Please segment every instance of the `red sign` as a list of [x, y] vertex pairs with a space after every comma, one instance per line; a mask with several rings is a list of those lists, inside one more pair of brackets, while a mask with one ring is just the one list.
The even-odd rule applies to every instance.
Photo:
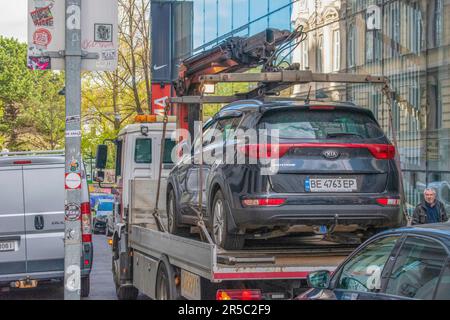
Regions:
[[40, 28], [35, 31], [33, 35], [33, 43], [39, 46], [41, 46], [47, 48], [47, 46], [51, 43], [52, 39], [52, 36], [50, 32], [46, 29]]
[[65, 189], [68, 190], [77, 189], [81, 189], [81, 184], [82, 180], [81, 175], [80, 173], [66, 173], [65, 176]]
[[168, 101], [167, 101], [170, 96], [171, 98], [171, 87], [173, 87], [169, 84], [152, 84], [152, 114], [159, 115], [164, 115], [164, 109]]

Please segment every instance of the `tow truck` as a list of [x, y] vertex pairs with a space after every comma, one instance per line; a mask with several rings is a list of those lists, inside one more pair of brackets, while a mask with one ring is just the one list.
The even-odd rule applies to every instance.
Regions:
[[[181, 128], [193, 132], [194, 121], [202, 121], [202, 110], [205, 103], [227, 103], [242, 99], [280, 100], [279, 92], [293, 85], [315, 82], [370, 83], [383, 85], [383, 90], [389, 95], [387, 78], [364, 75], [334, 74], [317, 74], [307, 70], [300, 70], [296, 64], [283, 69], [277, 61], [282, 51], [293, 47], [292, 43], [304, 40], [305, 36], [301, 28], [292, 32], [270, 29], [249, 38], [232, 37], [214, 48], [185, 60], [180, 67], [179, 79], [176, 83], [177, 96], [167, 104], [164, 116], [138, 115], [135, 123], [125, 127], [114, 141], [116, 152], [116, 203], [114, 213], [115, 229], [111, 240], [113, 277], [119, 299], [136, 299], [140, 292], [153, 299], [233, 300], [288, 299], [303, 291], [308, 273], [317, 270], [334, 270], [356, 246], [329, 242], [313, 237], [287, 243], [280, 239], [255, 243], [252, 247], [237, 251], [226, 251], [214, 244], [206, 228], [199, 209], [197, 227], [191, 227], [192, 237], [183, 237], [170, 234], [165, 229], [166, 209], [166, 179], [173, 165], [170, 154], [178, 151], [173, 140], [175, 130]], [[254, 89], [244, 94], [229, 96], [212, 96], [207, 94], [214, 85], [223, 82], [253, 82], [258, 84]], [[97, 180], [101, 182], [108, 152], [106, 145], [99, 145], [97, 151]], [[246, 73], [245, 71], [258, 66], [262, 67], [260, 73]], [[177, 108], [176, 117], [168, 116], [169, 110], [175, 104]], [[200, 176], [198, 180], [200, 191], [204, 180]]]

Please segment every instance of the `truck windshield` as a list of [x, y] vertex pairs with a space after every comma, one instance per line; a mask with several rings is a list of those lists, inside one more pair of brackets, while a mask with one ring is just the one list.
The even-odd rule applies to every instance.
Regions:
[[[135, 149], [135, 162], [142, 164], [148, 164], [152, 163], [152, 139], [148, 138], [149, 139], [137, 139]], [[163, 163], [167, 164], [171, 164], [173, 163], [171, 155], [173, 149], [176, 145], [176, 142], [169, 139], [165, 139], [165, 143], [163, 159]]]

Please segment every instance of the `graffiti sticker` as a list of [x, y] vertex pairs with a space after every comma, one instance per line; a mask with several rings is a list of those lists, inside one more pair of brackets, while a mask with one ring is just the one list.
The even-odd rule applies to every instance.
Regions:
[[76, 221], [80, 219], [81, 213], [80, 207], [78, 204], [72, 203], [70, 203], [65, 206], [65, 220], [68, 221]]
[[66, 132], [66, 138], [81, 137], [81, 130], [69, 130], [67, 131]]
[[35, 57], [31, 56], [29, 57], [28, 58], [28, 68], [32, 70], [50, 70], [51, 68], [51, 58], [49, 57]]
[[67, 116], [66, 119], [66, 123], [75, 123], [80, 121], [81, 119], [82, 118], [78, 115], [73, 115], [75, 116]]
[[52, 14], [51, 9], [52, 5], [49, 5], [49, 6], [38, 8], [37, 7], [35, 11], [30, 12], [33, 22], [35, 26], [45, 27], [49, 27], [49, 28], [54, 26], [54, 18]]
[[69, 163], [69, 172], [76, 173], [76, 172], [80, 172], [80, 165], [78, 161], [76, 159], [72, 158], [72, 159]]
[[113, 25], [111, 24], [94, 24], [94, 41], [97, 42], [112, 42], [113, 40]]
[[52, 40], [52, 36], [50, 32], [46, 29], [42, 28], [40, 28], [36, 30], [33, 35], [33, 43], [38, 46], [46, 48], [50, 44]]
[[116, 58], [116, 51], [114, 50], [106, 50], [101, 52], [101, 59], [106, 61], [115, 60]]

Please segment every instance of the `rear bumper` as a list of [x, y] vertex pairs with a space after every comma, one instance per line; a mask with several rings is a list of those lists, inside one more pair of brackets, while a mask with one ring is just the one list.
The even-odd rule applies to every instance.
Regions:
[[326, 225], [330, 226], [335, 224], [340, 225], [357, 225], [363, 227], [397, 227], [401, 225], [401, 221], [402, 215], [399, 207], [386, 207], [371, 204], [369, 205], [286, 205], [278, 207], [242, 208], [233, 209], [233, 219], [237, 229], [255, 229], [263, 227], [280, 227], [302, 225], [309, 226]]
[[[64, 271], [54, 271], [50, 272], [29, 273], [15, 274], [0, 275], [0, 287], [9, 286], [11, 282], [20, 280], [24, 280], [28, 278], [34, 280], [38, 280], [38, 282], [42, 281], [59, 280], [64, 280]], [[81, 277], [85, 277], [90, 275], [90, 269], [81, 269]]]

